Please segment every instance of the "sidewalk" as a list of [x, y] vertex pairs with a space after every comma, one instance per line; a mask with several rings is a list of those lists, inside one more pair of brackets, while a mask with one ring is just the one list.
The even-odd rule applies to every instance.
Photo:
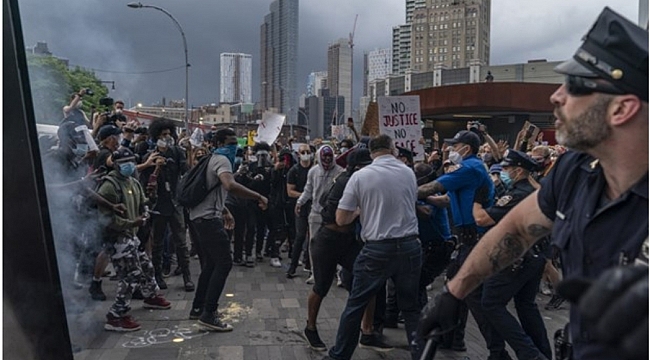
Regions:
[[[108, 332], [103, 329], [105, 315], [115, 294], [115, 282], [103, 279], [103, 288], [109, 300], [102, 302], [89, 300], [87, 289], [77, 290], [80, 302], [85, 306], [70, 317], [69, 324], [73, 345], [76, 349], [75, 360], [137, 360], [142, 359], [171, 360], [181, 359], [185, 360], [222, 359], [233, 360], [320, 359], [327, 353], [313, 351], [307, 346], [302, 334], [306, 319], [307, 293], [311, 285], [304, 284], [308, 274], [299, 268], [300, 277], [288, 280], [285, 276], [286, 268], [279, 269], [271, 267], [267, 259], [253, 268], [233, 266], [218, 309], [224, 313], [225, 321], [234, 325], [234, 331], [227, 333], [209, 333], [204, 331], [188, 318], [194, 294], [185, 292], [181, 275], [165, 279], [169, 287], [162, 292], [172, 304], [172, 310], [143, 310], [141, 300], [131, 301], [131, 314], [142, 326], [141, 330], [129, 333]], [[324, 300], [319, 314], [318, 327], [322, 339], [329, 347], [333, 346], [339, 319], [347, 298], [347, 292], [333, 284], [330, 292]], [[403, 324], [399, 329], [385, 329], [386, 342], [397, 347], [387, 354], [357, 347], [353, 359], [410, 359]], [[484, 342], [473, 320], [470, 315], [466, 334], [467, 352], [439, 351], [435, 359], [485, 359], [487, 355]], [[543, 306], [549, 298], [540, 294], [538, 300], [551, 340], [555, 330], [563, 326], [568, 318], [568, 310], [544, 311]], [[192, 279], [198, 281], [199, 260], [191, 259]]]

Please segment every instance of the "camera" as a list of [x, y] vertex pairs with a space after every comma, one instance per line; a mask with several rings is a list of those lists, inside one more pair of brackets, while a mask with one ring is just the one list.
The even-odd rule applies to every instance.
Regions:
[[[114, 100], [112, 98], [108, 97], [104, 97], [99, 99], [99, 105], [109, 107], [113, 105], [114, 104]], [[91, 95], [92, 95], [92, 93], [88, 93]], [[87, 91], [89, 90], [91, 89], [87, 89]]]
[[94, 93], [90, 88], [86, 88], [85, 90], [85, 94], [90, 95], [90, 96], [94, 95]]

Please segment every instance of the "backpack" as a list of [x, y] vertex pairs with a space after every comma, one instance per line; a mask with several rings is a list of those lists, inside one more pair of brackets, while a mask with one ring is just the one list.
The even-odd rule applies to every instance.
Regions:
[[217, 177], [217, 183], [213, 187], [208, 189], [207, 180], [207, 171], [209, 162], [213, 155], [202, 157], [197, 164], [188, 171], [178, 182], [176, 194], [176, 201], [185, 208], [194, 208], [204, 200], [208, 194], [216, 188], [220, 183]]

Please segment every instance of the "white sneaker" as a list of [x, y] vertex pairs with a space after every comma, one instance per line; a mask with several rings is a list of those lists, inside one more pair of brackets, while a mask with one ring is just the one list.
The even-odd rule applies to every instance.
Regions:
[[311, 285], [315, 284], [314, 283], [314, 278], [313, 274], [310, 274], [310, 275], [306, 281], [306, 284]]
[[337, 287], [343, 287], [343, 282], [340, 275], [340, 271], [339, 270], [336, 274], [337, 280]]
[[270, 265], [273, 267], [279, 268], [283, 266], [282, 265], [279, 259], [280, 258], [272, 258], [270, 262]]

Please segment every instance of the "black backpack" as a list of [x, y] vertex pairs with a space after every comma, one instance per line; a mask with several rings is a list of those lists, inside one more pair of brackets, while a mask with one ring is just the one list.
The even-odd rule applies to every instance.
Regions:
[[213, 155], [202, 157], [197, 164], [193, 167], [182, 177], [180, 179], [177, 186], [176, 197], [177, 202], [184, 207], [189, 209], [195, 207], [203, 201], [209, 193], [215, 189], [220, 183], [217, 177], [217, 183], [213, 187], [208, 189], [207, 180], [207, 170], [209, 162]]

